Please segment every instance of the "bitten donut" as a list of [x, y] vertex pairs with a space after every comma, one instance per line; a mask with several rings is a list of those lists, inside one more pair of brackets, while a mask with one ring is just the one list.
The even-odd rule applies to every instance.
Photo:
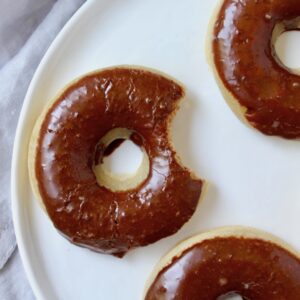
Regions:
[[[184, 88], [180, 84], [160, 73], [136, 67], [114, 67], [89, 74], [70, 84], [46, 109], [37, 122], [32, 137], [29, 153], [29, 169], [33, 189], [55, 226], [62, 235], [75, 244], [100, 252], [122, 256], [131, 248], [147, 245], [176, 232], [190, 219], [196, 209], [202, 188], [203, 182], [181, 165], [172, 146], [169, 135], [170, 122], [185, 94]], [[140, 168], [133, 177], [117, 178], [100, 166], [106, 149], [115, 141], [129, 138], [143, 150], [144, 158]]]
[[207, 232], [191, 238], [181, 243], [162, 259], [153, 273], [146, 291], [145, 300], [205, 300], [228, 299], [229, 296], [238, 295], [244, 299], [251, 300], [300, 300], [300, 264], [299, 253], [272, 235], [251, 228], [237, 227], [228, 227]]
[[300, 24], [300, 6], [298, 0], [275, 0], [271, 1], [263, 0], [224, 0], [212, 20], [210, 28], [208, 46], [208, 56], [217, 80], [223, 94], [233, 111], [255, 128], [268, 135], [275, 135], [287, 138], [300, 138], [300, 78], [295, 71], [287, 68], [276, 55], [274, 44], [279, 35], [288, 30], [298, 29]]

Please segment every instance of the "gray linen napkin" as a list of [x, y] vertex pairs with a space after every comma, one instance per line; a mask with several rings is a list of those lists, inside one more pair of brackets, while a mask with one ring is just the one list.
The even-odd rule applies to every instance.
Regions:
[[[1, 189], [0, 198], [0, 299], [31, 299], [32, 295], [30, 291], [30, 298], [26, 297], [21, 290], [27, 285], [21, 265], [18, 253], [13, 256], [11, 261], [5, 266], [12, 254], [16, 245], [11, 217], [10, 205], [10, 171], [12, 150], [15, 131], [19, 114], [29, 83], [38, 64], [52, 41], [69, 18], [80, 6], [85, 0], [20, 0], [16, 1], [6, 0], [0, 0], [0, 7], [0, 151], [1, 155], [0, 164], [0, 185]], [[19, 285], [15, 280], [20, 279]]]

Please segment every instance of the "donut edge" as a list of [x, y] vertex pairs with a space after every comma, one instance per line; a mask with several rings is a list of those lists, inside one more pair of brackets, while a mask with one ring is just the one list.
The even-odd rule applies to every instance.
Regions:
[[231, 110], [241, 122], [251, 128], [256, 128], [247, 120], [246, 115], [247, 111], [247, 107], [241, 105], [237, 98], [227, 89], [219, 75], [214, 60], [214, 56], [212, 44], [213, 44], [214, 34], [213, 34], [216, 21], [221, 8], [225, 0], [219, 0], [214, 9], [209, 21], [207, 33], [206, 32], [205, 50], [206, 60], [212, 71], [215, 80], [223, 98]]
[[184, 251], [192, 247], [197, 244], [201, 243], [206, 240], [211, 240], [215, 238], [228, 238], [232, 237], [236, 238], [257, 239], [274, 244], [282, 248], [300, 259], [300, 252], [284, 241], [280, 238], [274, 235], [263, 230], [258, 229], [253, 227], [241, 226], [225, 226], [206, 231], [201, 233], [193, 236], [182, 241], [177, 244], [163, 256], [155, 266], [153, 270], [148, 278], [146, 282], [142, 299], [144, 299], [157, 276], [164, 268], [170, 265], [173, 259], [181, 256]]
[[42, 197], [39, 191], [38, 182], [36, 175], [35, 168], [36, 158], [37, 152], [36, 154], [37, 144], [39, 139], [41, 126], [48, 112], [57, 100], [66, 90], [85, 76], [86, 75], [79, 76], [74, 79], [66, 85], [59, 91], [56, 94], [53, 98], [45, 103], [42, 109], [40, 114], [37, 118], [33, 127], [29, 143], [28, 152], [28, 168], [30, 183], [34, 196], [38, 201], [40, 205], [44, 212], [48, 215], [46, 208], [42, 199]]
[[179, 99], [173, 112], [168, 116], [167, 127], [168, 141], [172, 150], [174, 151], [177, 163], [185, 170], [189, 172], [191, 179], [202, 181], [202, 186], [200, 196], [198, 200], [197, 207], [194, 213], [196, 212], [207, 188], [207, 184], [206, 181], [196, 175], [194, 171], [184, 165], [174, 146], [171, 131], [171, 124], [177, 112], [180, 108], [181, 103], [186, 97], [186, 86], [174, 77], [162, 71], [149, 67], [137, 65], [125, 65], [120, 65], [112, 66], [96, 69], [78, 76], [67, 84], [59, 91], [56, 94], [52, 99], [46, 102], [34, 124], [29, 143], [28, 150], [28, 168], [30, 184], [34, 195], [44, 212], [49, 216], [39, 190], [38, 181], [36, 177], [35, 166], [37, 152], [36, 154], [37, 145], [39, 138], [41, 126], [48, 112], [60, 96], [69, 88], [85, 77], [93, 75], [107, 70], [122, 69], [128, 69], [149, 72], [163, 77], [173, 82], [182, 88], [183, 92], [183, 96]]

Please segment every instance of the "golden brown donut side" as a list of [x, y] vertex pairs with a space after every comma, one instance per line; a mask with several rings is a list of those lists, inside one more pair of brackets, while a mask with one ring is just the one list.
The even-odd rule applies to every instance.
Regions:
[[284, 31], [298, 28], [300, 12], [299, 2], [295, 0], [279, 1], [281, 0], [268, 1], [260, 0], [256, 1], [248, 0], [239, 1], [225, 0], [220, 6], [218, 11], [213, 20], [213, 26], [210, 37], [212, 61], [218, 83], [226, 99], [236, 113], [237, 108], [232, 105], [233, 99], [239, 106], [240, 110], [238, 115], [243, 115], [250, 124], [265, 134], [281, 136], [287, 138], [298, 138], [300, 134], [300, 77], [284, 67], [275, 53], [274, 43], [279, 34]]
[[[99, 71], [79, 79], [64, 91], [48, 110], [41, 124], [35, 155], [35, 178], [38, 184], [38, 192], [55, 227], [67, 238], [74, 243], [96, 251], [118, 255], [122, 255], [132, 248], [149, 244], [176, 232], [191, 217], [197, 206], [203, 183], [180, 164], [169, 139], [169, 124], [178, 107], [180, 101], [184, 95], [184, 89], [174, 81], [160, 74], [137, 68], [119, 67]], [[136, 188], [120, 192], [113, 192], [97, 183], [92, 167], [98, 142], [108, 132], [115, 128], [127, 128], [133, 132], [132, 139], [147, 152], [150, 162], [150, 171], [148, 177]]]
[[190, 238], [177, 246], [161, 261], [153, 276], [145, 297], [146, 300], [176, 300], [191, 299], [212, 300], [233, 293], [239, 294], [245, 299], [261, 300], [266, 299], [284, 299], [295, 300], [300, 298], [300, 263], [299, 254], [288, 245], [271, 235], [252, 228], [236, 227], [229, 227], [218, 229]]

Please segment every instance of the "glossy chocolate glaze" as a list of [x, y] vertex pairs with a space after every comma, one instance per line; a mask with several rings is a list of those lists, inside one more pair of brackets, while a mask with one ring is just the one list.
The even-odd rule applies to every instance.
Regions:
[[279, 246], [272, 243], [258, 239], [228, 237], [226, 238], [217, 238], [203, 241], [186, 250], [159, 273], [148, 291], [144, 300], [215, 300], [224, 295], [235, 293], [249, 300], [300, 300], [300, 260], [292, 254]]
[[[54, 103], [43, 120], [37, 145], [35, 170], [40, 194], [48, 213], [56, 228], [67, 238], [74, 243], [97, 251], [121, 256], [131, 248], [146, 245], [176, 232], [194, 213], [201, 193], [202, 181], [191, 176], [190, 172], [179, 164], [174, 151], [169, 142], [168, 127], [172, 117], [178, 106], [178, 102], [184, 95], [184, 90], [175, 82], [152, 72], [128, 68], [115, 68], [101, 71], [83, 78], [70, 86]], [[103, 155], [103, 151], [96, 151], [99, 140], [112, 128], [126, 128], [133, 131], [131, 139], [146, 150], [150, 161], [150, 171], [147, 179], [136, 188], [125, 192], [113, 192], [98, 185], [92, 167], [95, 156]], [[101, 161], [101, 157], [96, 159]]]
[[213, 56], [216, 69], [221, 80], [226, 87], [246, 110], [246, 118], [252, 125], [262, 132], [269, 135], [276, 135], [288, 138], [300, 138], [300, 76], [291, 73], [279, 60], [275, 53], [272, 36], [276, 24], [283, 24], [283, 31], [297, 29], [300, 13], [299, 0], [243, 0], [239, 1], [233, 0], [225, 0], [220, 10], [214, 27], [213, 46]]

